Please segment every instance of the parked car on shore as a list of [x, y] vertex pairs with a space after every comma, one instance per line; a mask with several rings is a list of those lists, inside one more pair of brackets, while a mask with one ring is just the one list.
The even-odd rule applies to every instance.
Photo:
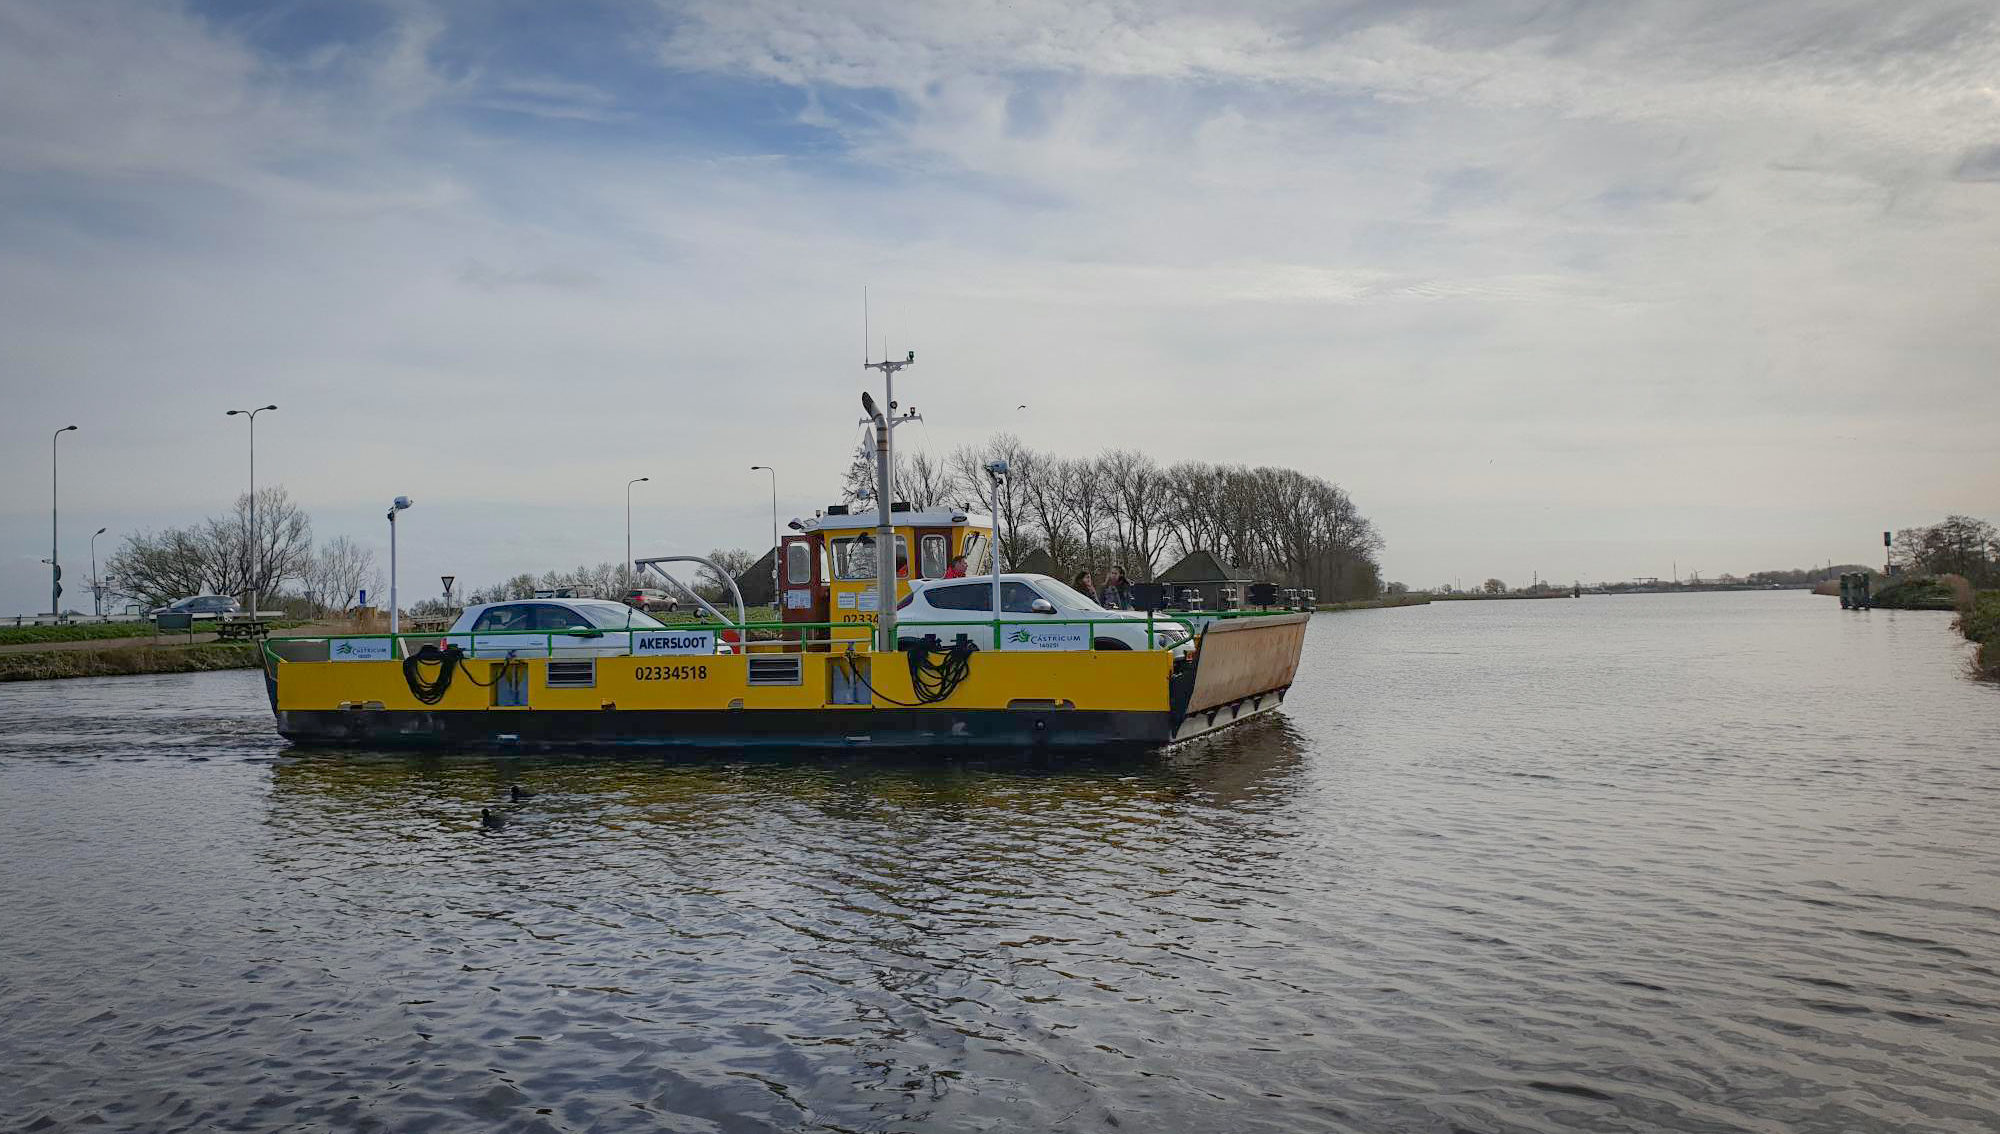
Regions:
[[679, 609], [678, 599], [665, 591], [652, 588], [634, 588], [626, 592], [624, 602], [633, 608], [646, 611], [675, 612]]
[[199, 595], [183, 598], [148, 611], [147, 619], [152, 620], [163, 614], [187, 614], [194, 620], [216, 619], [240, 613], [242, 608], [234, 597], [219, 595]]
[[[1061, 648], [1114, 650], [1139, 650], [1163, 648], [1182, 653], [1192, 649], [1192, 632], [1180, 621], [1154, 616], [1149, 639], [1148, 616], [1143, 612], [1110, 610], [1058, 580], [1045, 575], [1022, 573], [1001, 575], [1001, 603], [1009, 634], [1031, 633], [1033, 615], [1051, 619], [1050, 631], [1062, 631], [1070, 643], [1017, 641], [1025, 648]], [[898, 606], [899, 636], [916, 638], [933, 633], [942, 639], [956, 636], [947, 627], [928, 624], [944, 622], [986, 623], [991, 621], [991, 576], [912, 582], [912, 592]], [[990, 649], [990, 635], [982, 644], [979, 634], [967, 632], [973, 641]], [[1048, 634], [1034, 633], [1035, 638], [1051, 638]], [[1093, 620], [1087, 627], [1077, 620]]]

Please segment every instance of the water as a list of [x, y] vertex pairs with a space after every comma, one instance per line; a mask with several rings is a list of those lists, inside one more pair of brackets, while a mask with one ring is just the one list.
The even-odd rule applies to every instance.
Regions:
[[[241, 672], [0, 687], [0, 1129], [361, 1130], [1993, 1131], [2000, 1119], [2000, 689], [1970, 680], [1946, 615], [1837, 612], [1831, 599], [1776, 593], [1458, 604], [1317, 618], [1288, 715], [1167, 757], [1053, 769], [1031, 763], [434, 759], [293, 751], [275, 740], [256, 677]], [[478, 821], [513, 782], [538, 792], [497, 832]]]

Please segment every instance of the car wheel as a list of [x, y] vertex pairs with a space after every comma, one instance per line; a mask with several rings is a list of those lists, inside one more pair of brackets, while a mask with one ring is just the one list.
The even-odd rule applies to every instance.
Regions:
[[1132, 647], [1121, 639], [1105, 637], [1099, 637], [1094, 640], [1093, 648], [1097, 650], [1125, 650], [1129, 651]]

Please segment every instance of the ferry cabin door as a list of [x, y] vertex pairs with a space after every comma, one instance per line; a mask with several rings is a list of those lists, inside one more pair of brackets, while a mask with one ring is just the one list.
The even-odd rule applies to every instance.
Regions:
[[[783, 622], [822, 623], [829, 621], [829, 596], [819, 538], [813, 535], [785, 536], [781, 545], [782, 558], [780, 598]], [[807, 638], [824, 637], [824, 633], [808, 633]]]

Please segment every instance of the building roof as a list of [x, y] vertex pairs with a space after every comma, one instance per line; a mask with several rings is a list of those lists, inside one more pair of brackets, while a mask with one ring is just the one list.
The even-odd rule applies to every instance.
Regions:
[[1010, 569], [1016, 573], [1037, 574], [1055, 577], [1058, 573], [1058, 566], [1046, 549], [1038, 548], [1025, 555], [1020, 563], [1011, 565]]
[[1183, 584], [1248, 582], [1252, 578], [1249, 573], [1239, 568], [1226, 566], [1211, 551], [1198, 549], [1191, 552], [1181, 560], [1158, 575], [1157, 582]]
[[773, 587], [773, 567], [776, 549], [774, 548], [734, 578], [746, 605], [764, 605], [776, 603], [776, 596]]
[[[948, 528], [961, 523], [991, 531], [992, 525], [991, 517], [948, 507], [923, 510], [891, 512], [891, 525], [900, 528]], [[878, 523], [877, 512], [872, 506], [844, 515], [826, 515], [800, 520], [800, 530], [837, 533], [873, 531]]]

